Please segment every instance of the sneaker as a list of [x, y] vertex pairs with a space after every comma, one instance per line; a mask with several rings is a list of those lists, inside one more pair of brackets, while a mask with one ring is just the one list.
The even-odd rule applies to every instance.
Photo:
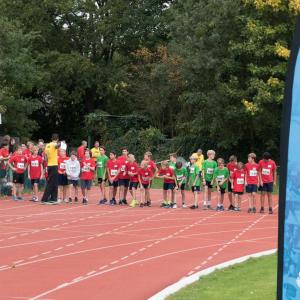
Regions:
[[88, 200], [85, 198], [83, 198], [82, 203], [82, 204], [87, 205], [88, 204]]
[[135, 207], [138, 205], [138, 201], [134, 199], [133, 199], [130, 204], [129, 206], [134, 208]]
[[167, 205], [164, 201], [160, 206], [161, 207], [165, 207]]
[[34, 202], [36, 198], [36, 196], [34, 194], [31, 199], [28, 201], [33, 201]]
[[211, 205], [207, 205], [207, 209], [209, 210], [213, 210], [212, 209]]
[[233, 211], [234, 210], [234, 206], [232, 204], [228, 207], [228, 211]]
[[68, 199], [64, 199], [63, 202], [65, 203], [69, 203], [69, 200]]
[[252, 213], [252, 208], [248, 208], [248, 213]]
[[203, 205], [203, 210], [207, 210], [207, 208], [208, 210], [207, 205]]
[[234, 209], [235, 212], [239, 212], [240, 210], [240, 208], [236, 207]]
[[224, 211], [224, 209], [225, 211], [224, 206], [220, 206], [219, 211]]
[[36, 198], [32, 201], [35, 202], [39, 202], [39, 201], [38, 197], [34, 197]]
[[128, 205], [127, 200], [125, 199], [122, 200], [123, 205]]
[[118, 204], [121, 205], [123, 205], [123, 201], [121, 200], [119, 200]]
[[99, 200], [99, 204], [98, 202], [99, 205], [105, 204], [104, 199]]
[[19, 196], [18, 195], [17, 200], [23, 200], [23, 197]]
[[187, 208], [187, 205], [183, 203], [182, 206], [182, 208]]
[[190, 206], [190, 209], [197, 209], [198, 207], [198, 205], [194, 205]]
[[172, 204], [168, 204], [163, 207], [167, 209], [169, 208], [172, 208]]
[[18, 197], [16, 196], [12, 196], [12, 200], [17, 201], [18, 199]]
[[176, 209], [177, 208], [177, 204], [174, 204], [173, 203], [172, 208]]
[[143, 207], [146, 206], [144, 203], [140, 203], [139, 207]]
[[218, 205], [216, 208], [216, 211], [220, 211], [220, 207]]
[[109, 204], [113, 206], [116, 205], [117, 205], [117, 203], [115, 199], [110, 200], [110, 203]]
[[103, 200], [103, 204], [106, 204], [108, 200], [105, 198]]
[[74, 200], [75, 203], [78, 203], [78, 197], [75, 197]]
[[70, 196], [68, 200], [70, 204], [71, 202], [72, 204], [72, 200], [73, 201], [71, 197]]
[[151, 207], [151, 201], [147, 201], [145, 205], [146, 206]]
[[252, 212], [255, 213], [256, 213], [256, 209], [257, 208], [253, 207]]
[[269, 209], [269, 214], [273, 214], [273, 211], [271, 207]]
[[264, 213], [264, 209], [265, 208], [261, 207], [260, 212], [262, 215]]

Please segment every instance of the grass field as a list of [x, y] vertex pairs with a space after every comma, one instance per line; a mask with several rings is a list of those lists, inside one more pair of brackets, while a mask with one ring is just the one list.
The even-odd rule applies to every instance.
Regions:
[[272, 255], [256, 259], [252, 259], [244, 263], [240, 264], [221, 270], [216, 271], [210, 275], [203, 277], [193, 284], [168, 297], [167, 300], [194, 300], [198, 299], [221, 300], [233, 300], [237, 299], [246, 300], [260, 299], [267, 300], [272, 300], [276, 299], [276, 281], [277, 259], [277, 255]]

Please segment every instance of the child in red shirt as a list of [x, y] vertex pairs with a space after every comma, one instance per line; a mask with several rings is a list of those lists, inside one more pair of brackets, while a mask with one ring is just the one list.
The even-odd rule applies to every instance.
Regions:
[[40, 201], [38, 199], [38, 189], [40, 180], [43, 178], [43, 165], [44, 161], [42, 157], [38, 155], [38, 147], [33, 147], [33, 151], [32, 155], [28, 158], [28, 179], [31, 180], [31, 183], [33, 191], [32, 201], [36, 202]]
[[119, 169], [120, 167], [118, 174], [119, 172], [118, 179], [119, 193], [120, 197], [119, 202], [120, 205], [127, 205], [127, 201], [126, 199], [129, 185], [130, 179], [130, 177], [128, 173], [127, 174], [128, 154], [128, 150], [127, 148], [123, 148], [122, 151], [122, 156], [118, 157]]
[[246, 192], [249, 196], [249, 201], [248, 199], [249, 204], [248, 213], [256, 213], [256, 194], [258, 189], [259, 177], [258, 178], [259, 165], [255, 162], [256, 158], [256, 154], [251, 152], [248, 156], [248, 162], [245, 166], [246, 176], [245, 180]]
[[167, 199], [172, 199], [172, 191], [174, 190], [175, 186], [175, 177], [173, 169], [170, 168], [167, 161], [163, 161], [161, 165], [161, 168], [158, 173], [156, 177], [159, 178], [163, 178], [164, 181], [163, 186], [163, 198], [164, 200], [161, 206], [167, 208], [172, 208], [173, 204], [174, 203], [170, 200]]
[[88, 204], [88, 192], [91, 188], [92, 182], [94, 175], [95, 168], [96, 166], [95, 161], [90, 155], [90, 151], [89, 149], [85, 149], [85, 156], [81, 161], [81, 178], [80, 176], [81, 182], [81, 186], [83, 198], [82, 204]]
[[66, 203], [70, 202], [69, 201], [67, 198], [67, 193], [69, 188], [67, 175], [66, 172], [66, 162], [69, 158], [67, 157], [66, 152], [64, 149], [60, 149], [59, 151], [58, 164], [58, 185], [60, 197], [59, 198], [61, 199], [57, 200], [60, 202], [63, 201]]
[[135, 161], [135, 158], [133, 154], [129, 154], [128, 157], [128, 162], [126, 166], [126, 171], [130, 178], [129, 189], [130, 193], [132, 196], [132, 200], [130, 204], [131, 207], [134, 207], [139, 204], [138, 203], [136, 195], [139, 181], [138, 176], [138, 169], [139, 169], [138, 165]]
[[263, 155], [263, 159], [259, 161], [259, 172], [261, 196], [261, 206], [260, 213], [264, 213], [264, 209], [265, 195], [267, 193], [269, 208], [269, 214], [273, 214], [273, 208], [272, 210], [273, 202], [272, 195], [274, 186], [276, 186], [277, 173], [276, 171], [277, 167], [275, 162], [271, 159], [271, 157], [270, 153], [266, 152]]
[[234, 211], [240, 211], [241, 204], [241, 200], [243, 193], [244, 195], [245, 181], [245, 174], [244, 165], [242, 162], [238, 162], [237, 166], [237, 170], [234, 171], [232, 177], [232, 185], [233, 189], [235, 206]]
[[12, 156], [9, 160], [8, 164], [9, 166], [13, 171], [13, 200], [23, 200], [22, 196], [21, 196], [23, 188], [24, 182], [24, 174], [27, 167], [27, 161], [26, 157], [22, 154], [22, 148], [20, 145], [17, 149], [16, 154]]
[[109, 185], [109, 191], [110, 205], [116, 205], [117, 203], [115, 198], [117, 193], [118, 185], [118, 177], [120, 169], [120, 165], [117, 159], [116, 158], [116, 153], [111, 151], [109, 157], [111, 158], [108, 160], [106, 165], [108, 177]]
[[[150, 186], [153, 175], [152, 171], [149, 167], [149, 163], [147, 161], [143, 160], [141, 164], [141, 167], [138, 172], [138, 179], [140, 184], [141, 194], [141, 198], [140, 207], [146, 206], [150, 206], [148, 204], [150, 200]], [[144, 190], [144, 202], [142, 199], [142, 195]]]
[[228, 162], [227, 167], [230, 173], [230, 176], [228, 182], [228, 197], [230, 205], [229, 206], [228, 210], [234, 210], [233, 194], [232, 185], [232, 177], [233, 173], [237, 168], [237, 158], [235, 155], [231, 155], [229, 159], [229, 164]]

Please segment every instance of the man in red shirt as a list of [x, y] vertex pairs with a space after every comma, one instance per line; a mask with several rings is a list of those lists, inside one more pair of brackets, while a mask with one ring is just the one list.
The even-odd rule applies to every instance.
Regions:
[[78, 147], [77, 152], [77, 157], [80, 162], [85, 156], [85, 150], [87, 147], [87, 143], [84, 139], [81, 144], [82, 145]]
[[277, 173], [276, 171], [277, 167], [275, 162], [271, 159], [271, 156], [269, 152], [265, 152], [263, 155], [263, 159], [259, 161], [259, 176], [260, 180], [261, 200], [261, 206], [260, 213], [264, 213], [264, 209], [265, 195], [267, 193], [269, 208], [269, 214], [273, 214], [273, 208], [272, 210], [273, 205], [272, 196], [274, 186], [276, 186]]
[[42, 157], [38, 155], [38, 147], [34, 147], [33, 149], [33, 153], [28, 159], [28, 179], [31, 180], [31, 184], [33, 189], [33, 194], [32, 201], [36, 202], [40, 201], [38, 199], [38, 188], [40, 180], [41, 179], [43, 178], [43, 165], [44, 161]]
[[96, 165], [95, 161], [90, 155], [90, 151], [89, 149], [85, 149], [85, 157], [82, 159], [81, 164], [81, 178], [80, 176], [81, 182], [81, 187], [83, 196], [83, 200], [82, 203], [84, 204], [88, 204], [88, 192], [91, 188], [93, 178]]
[[24, 180], [24, 174], [27, 167], [27, 161], [26, 157], [22, 154], [22, 148], [20, 145], [17, 149], [16, 155], [14, 155], [9, 159], [8, 163], [9, 167], [13, 170], [13, 200], [23, 200], [22, 196], [21, 196], [23, 188]]
[[259, 165], [255, 162], [256, 158], [256, 154], [251, 152], [248, 156], [248, 162], [245, 166], [246, 175], [246, 179], [245, 183], [246, 187], [246, 192], [249, 196], [249, 206], [248, 213], [256, 213], [256, 195], [258, 187], [259, 179], [258, 177]]
[[109, 156], [110, 158], [107, 162], [106, 166], [107, 170], [108, 179], [109, 185], [109, 193], [110, 205], [116, 205], [117, 203], [115, 198], [117, 193], [118, 186], [118, 182], [119, 182], [118, 178], [120, 167], [119, 161], [116, 158], [116, 153], [112, 151], [111, 151]]
[[241, 200], [243, 193], [244, 195], [245, 183], [245, 174], [244, 165], [242, 162], [238, 162], [237, 165], [237, 169], [233, 172], [232, 177], [232, 184], [233, 192], [235, 196], [235, 206], [234, 211], [240, 211], [241, 204]]
[[118, 157], [119, 169], [120, 167], [118, 174], [119, 184], [118, 182], [119, 187], [119, 191], [120, 195], [119, 204], [122, 205], [127, 205], [127, 201], [126, 199], [129, 185], [130, 177], [127, 171], [128, 157], [128, 150], [127, 148], [123, 148], [122, 151], [122, 156]]
[[233, 173], [237, 168], [237, 158], [235, 155], [231, 155], [229, 159], [229, 163], [227, 165], [228, 171], [229, 169], [230, 176], [228, 182], [228, 197], [230, 205], [229, 204], [228, 210], [234, 210], [234, 206], [232, 192], [233, 192], [232, 187], [232, 177]]

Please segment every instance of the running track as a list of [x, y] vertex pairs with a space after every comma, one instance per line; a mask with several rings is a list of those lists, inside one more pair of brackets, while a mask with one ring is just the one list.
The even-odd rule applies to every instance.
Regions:
[[[153, 191], [154, 199], [152, 208], [133, 208], [121, 206], [97, 206], [97, 190], [93, 189], [89, 205], [71, 204], [48, 206], [25, 201], [17, 203], [8, 199], [0, 200], [0, 299], [77, 299], [124, 299], [137, 300], [146, 299], [171, 284], [186, 276], [205, 268], [239, 257], [277, 247], [277, 209], [274, 215], [247, 214], [245, 202], [241, 213], [208, 211], [184, 209], [159, 209], [160, 190]], [[188, 203], [192, 200], [188, 194]]]

